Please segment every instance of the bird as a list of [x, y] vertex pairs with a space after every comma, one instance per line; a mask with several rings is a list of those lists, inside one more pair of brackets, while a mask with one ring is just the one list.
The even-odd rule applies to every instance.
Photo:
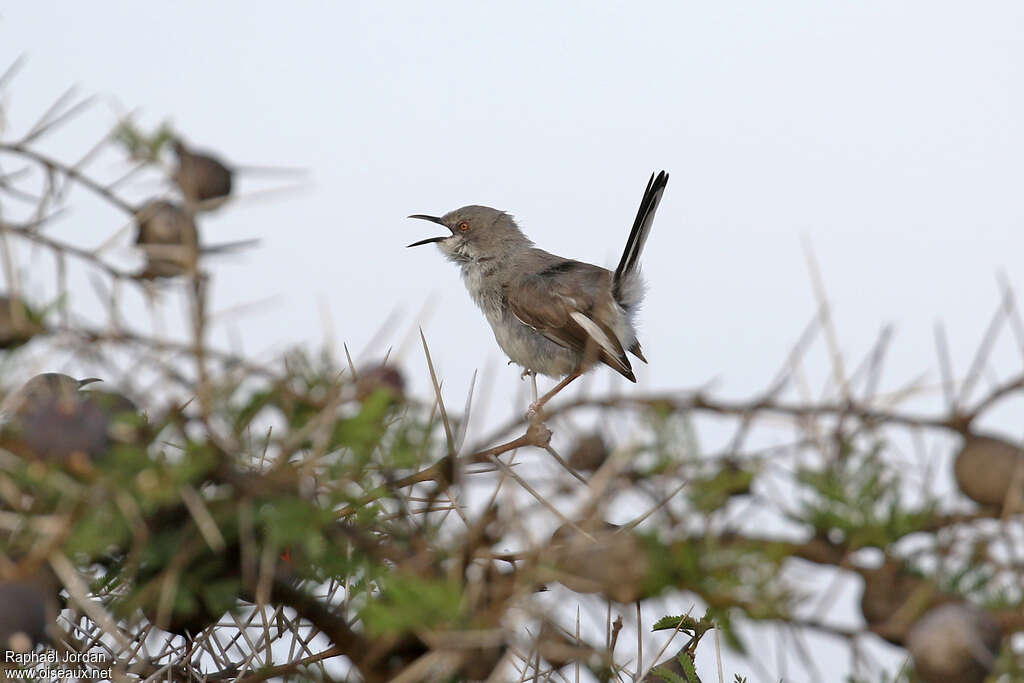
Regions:
[[439, 216], [415, 214], [408, 217], [433, 222], [446, 227], [452, 234], [420, 240], [406, 246], [412, 247], [436, 243], [443, 255], [458, 265], [468, 291], [489, 322], [497, 342], [511, 362], [523, 367], [523, 374], [538, 374], [561, 379], [554, 388], [531, 404], [528, 417], [537, 417], [546, 403], [577, 378], [598, 364], [606, 364], [631, 382], [637, 382], [627, 352], [647, 363], [637, 337], [635, 318], [645, 290], [639, 270], [639, 258], [651, 230], [654, 217], [670, 176], [663, 170], [650, 176], [623, 252], [615, 271], [555, 255], [534, 246], [509, 213], [486, 206], [468, 205]]
[[47, 461], [79, 465], [82, 455], [91, 461], [103, 459], [113, 443], [126, 443], [133, 439], [141, 420], [136, 406], [130, 399], [114, 391], [81, 390], [86, 386], [101, 381], [97, 378], [75, 379], [62, 373], [48, 372], [33, 377], [5, 401], [9, 410], [9, 419], [0, 431], [0, 445], [18, 455]]
[[63, 373], [51, 372], [44, 372], [29, 379], [12, 397], [14, 405], [14, 414], [19, 415], [33, 404], [55, 399], [73, 400], [79, 396], [79, 390], [93, 383], [103, 381], [98, 378], [92, 377], [81, 379], [76, 379]]

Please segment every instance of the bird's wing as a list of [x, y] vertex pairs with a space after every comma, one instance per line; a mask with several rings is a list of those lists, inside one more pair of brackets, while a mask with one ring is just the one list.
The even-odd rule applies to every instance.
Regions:
[[610, 273], [604, 269], [576, 261], [564, 260], [538, 273], [522, 278], [505, 289], [505, 297], [510, 310], [519, 321], [537, 331], [556, 344], [583, 354], [585, 366], [599, 360], [632, 381], [636, 381], [629, 361], [616, 334], [602, 319], [598, 312], [611, 309], [614, 303], [610, 298]]

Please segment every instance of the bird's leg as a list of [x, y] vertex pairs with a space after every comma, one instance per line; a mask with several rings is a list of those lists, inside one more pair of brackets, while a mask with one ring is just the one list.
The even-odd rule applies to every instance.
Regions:
[[527, 418], [532, 421], [540, 415], [542, 407], [573, 381], [582, 375], [582, 371], [575, 371], [559, 382], [555, 387], [531, 404], [527, 413]]
[[[536, 402], [538, 397], [537, 381], [536, 380], [537, 373], [529, 368], [524, 368], [521, 373], [520, 380], [530, 377], [532, 382], [532, 393], [533, 401]], [[509, 361], [510, 365], [514, 361]]]

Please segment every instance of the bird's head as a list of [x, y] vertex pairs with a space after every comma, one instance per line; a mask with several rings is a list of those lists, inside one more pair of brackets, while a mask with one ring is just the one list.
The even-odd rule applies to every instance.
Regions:
[[421, 240], [408, 245], [410, 247], [436, 243], [444, 254], [453, 261], [473, 261], [501, 257], [510, 249], [532, 245], [516, 224], [512, 216], [502, 211], [485, 206], [471, 205], [454, 210], [440, 217], [418, 214], [409, 217], [434, 222], [447, 228], [451, 234]]

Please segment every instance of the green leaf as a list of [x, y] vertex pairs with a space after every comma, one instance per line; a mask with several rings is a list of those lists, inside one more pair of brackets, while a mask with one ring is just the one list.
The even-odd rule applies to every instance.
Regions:
[[165, 122], [153, 133], [148, 135], [135, 126], [131, 121], [126, 119], [120, 123], [114, 134], [114, 140], [118, 143], [135, 159], [152, 162], [156, 162], [162, 149], [174, 136], [172, 128]]
[[691, 633], [695, 630], [698, 621], [689, 615], [680, 615], [678, 616], [665, 616], [659, 619], [652, 627], [652, 631], [669, 630], [676, 630], [678, 626], [682, 621], [683, 625], [678, 627], [680, 631]]
[[310, 501], [299, 498], [290, 498], [282, 497], [267, 502], [259, 509], [258, 518], [265, 528], [267, 540], [274, 546], [280, 548], [290, 544], [303, 544], [310, 543], [312, 538], [321, 536], [321, 529], [335, 519], [333, 511], [319, 507]]
[[461, 613], [461, 590], [458, 583], [442, 579], [429, 579], [403, 574], [392, 574], [379, 578], [380, 594], [371, 600], [361, 612], [361, 617], [369, 632], [376, 636], [391, 633], [402, 633], [418, 629], [457, 624]]
[[88, 508], [84, 516], [75, 527], [65, 546], [65, 550], [69, 555], [84, 554], [90, 557], [95, 557], [104, 553], [112, 547], [122, 544], [130, 537], [130, 531], [127, 524], [123, 518], [111, 505], [97, 505]]
[[696, 671], [695, 666], [691, 657], [688, 653], [680, 652], [677, 658], [686, 675], [688, 683], [701, 683]]
[[711, 512], [720, 508], [727, 503], [732, 496], [749, 493], [754, 476], [753, 472], [745, 470], [732, 463], [726, 463], [720, 470], [708, 477], [692, 479], [688, 488], [688, 496], [695, 507], [702, 512]]
[[657, 667], [651, 671], [651, 674], [668, 683], [687, 683], [687, 681], [675, 673], [663, 667]]
[[234, 432], [239, 433], [245, 430], [255, 417], [267, 406], [275, 404], [275, 394], [270, 391], [261, 391], [252, 393], [247, 402], [239, 410], [235, 418], [234, 425]]
[[218, 612], [226, 612], [235, 608], [238, 602], [238, 596], [241, 586], [240, 580], [233, 577], [217, 579], [203, 583], [199, 591], [204, 603], [212, 610]]
[[883, 548], [924, 527], [934, 516], [935, 503], [931, 500], [919, 509], [909, 509], [904, 506], [900, 489], [900, 477], [885, 456], [883, 443], [876, 443], [866, 450], [858, 451], [848, 442], [842, 446], [844, 456], [829, 462], [820, 470], [805, 468], [798, 471], [796, 480], [809, 489], [811, 496], [803, 501], [804, 518], [820, 532], [832, 536], [840, 536], [840, 542], [854, 549], [865, 547]]

